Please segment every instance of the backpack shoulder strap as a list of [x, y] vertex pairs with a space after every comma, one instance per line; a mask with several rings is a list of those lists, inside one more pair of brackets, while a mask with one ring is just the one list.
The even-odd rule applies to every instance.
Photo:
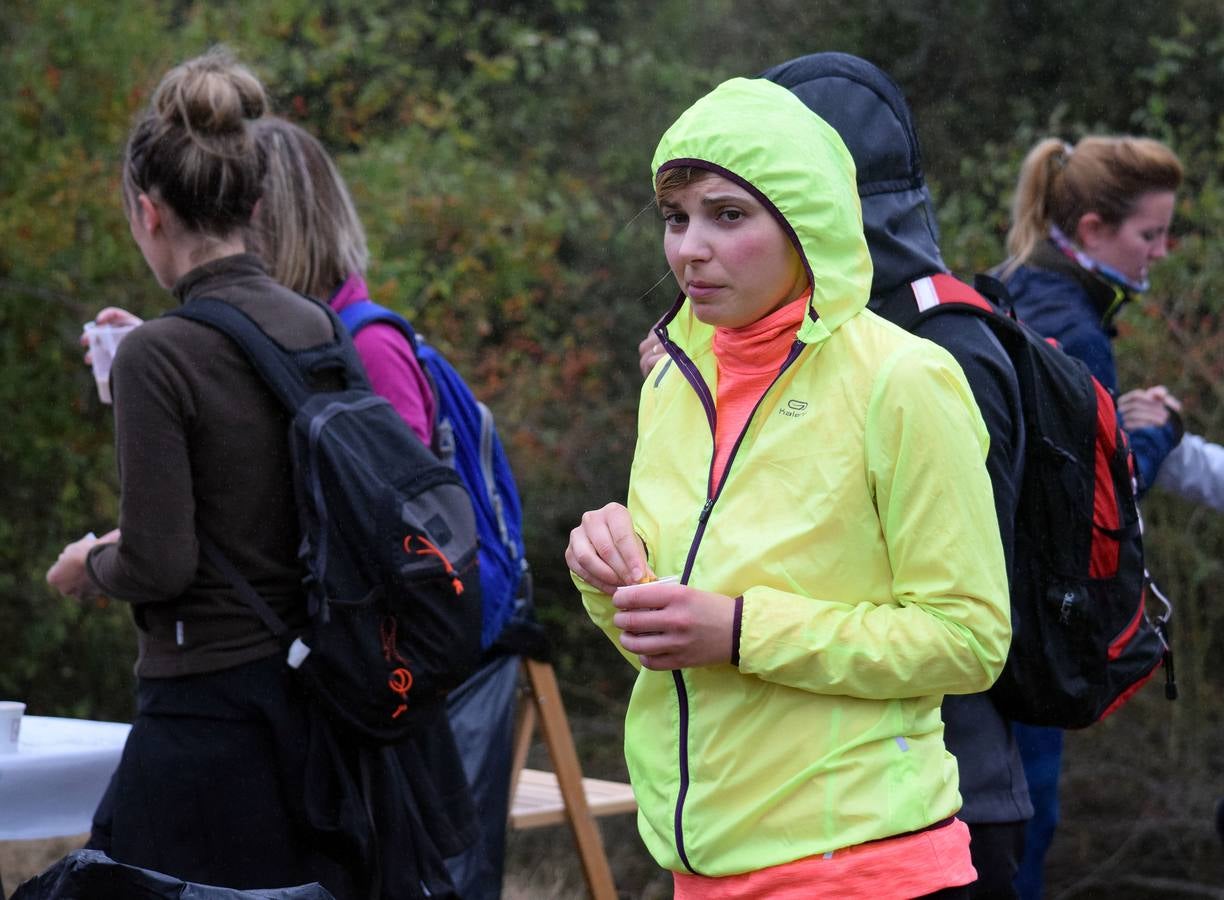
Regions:
[[969, 306], [991, 315], [997, 314], [997, 310], [982, 293], [959, 279], [945, 273], [939, 273], [913, 282], [911, 286], [915, 296], [917, 306], [924, 311], [937, 306]]
[[406, 340], [412, 353], [424, 375], [435, 400], [434, 421], [430, 424], [433, 435], [431, 450], [449, 466], [454, 456], [453, 438], [444, 433], [439, 427], [442, 417], [441, 398], [435, 373], [432, 369], [424, 340], [418, 336], [410, 322], [403, 316], [366, 298], [350, 304], [335, 314], [352, 339], [366, 326], [375, 323], [391, 325], [399, 330]]
[[240, 347], [252, 365], [282, 402], [290, 408], [297, 408], [309, 393], [304, 375], [289, 353], [269, 336], [248, 316], [230, 304], [215, 298], [193, 298], [188, 304], [163, 314], [188, 319], [211, 327], [224, 334]]
[[[291, 410], [297, 409], [311, 393], [301, 361], [264, 332], [255, 321], [232, 305], [215, 298], [194, 298], [189, 304], [163, 314], [192, 320], [216, 329], [235, 342], [279, 400]], [[224, 553], [210, 535], [198, 531], [197, 536], [201, 553], [231, 585], [241, 600], [246, 603], [275, 637], [284, 640], [289, 631], [288, 627]]]
[[1011, 310], [1010, 299], [1001, 283], [979, 275], [972, 287], [954, 276], [941, 273], [916, 280], [894, 292], [879, 309], [880, 314], [901, 327], [912, 332], [923, 322], [934, 316], [952, 313], [968, 314], [984, 321], [1000, 340], [1007, 342], [1023, 339], [1022, 329]]
[[299, 350], [289, 350], [272, 338], [249, 316], [230, 304], [215, 298], [203, 297], [163, 314], [185, 318], [210, 326], [226, 335], [240, 347], [252, 365], [284, 405], [291, 410], [297, 410], [315, 391], [315, 380], [327, 373], [340, 376], [340, 383], [347, 387], [369, 386], [350, 339], [334, 313], [324, 305], [318, 304], [331, 320], [334, 337], [332, 341]]
[[414, 328], [405, 317], [368, 299], [364, 299], [351, 304], [338, 312], [338, 317], [350, 334], [355, 337], [359, 331], [366, 326], [377, 322], [394, 326], [402, 332], [415, 351], [417, 347], [417, 338]]
[[201, 553], [230, 583], [238, 595], [258, 616], [271, 633], [279, 639], [284, 639], [289, 632], [288, 625], [256, 591], [246, 578], [229, 559], [211, 537], [203, 532], [196, 532]]

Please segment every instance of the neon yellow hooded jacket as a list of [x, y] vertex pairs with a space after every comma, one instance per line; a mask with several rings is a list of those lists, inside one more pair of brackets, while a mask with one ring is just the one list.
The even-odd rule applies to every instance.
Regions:
[[[713, 329], [697, 320], [683, 297], [656, 328], [669, 353], [643, 385], [628, 505], [654, 571], [698, 588], [743, 598], [738, 663], [664, 672], [640, 669], [627, 714], [625, 745], [644, 841], [660, 866], [714, 876], [741, 873], [924, 828], [954, 814], [960, 805], [955, 759], [944, 749], [939, 707], [943, 694], [982, 692], [1002, 669], [1010, 638], [1007, 576], [984, 459], [988, 437], [962, 373], [949, 354], [866, 311], [872, 268], [863, 235], [852, 160], [837, 134], [784, 89], [765, 81], [734, 79], [697, 102], [663, 135], [652, 168], [697, 164], [738, 181], [774, 207], [802, 252], [813, 287], [811, 306], [786, 365], [756, 408], [718, 486], [711, 484], [717, 367], [711, 346]], [[588, 612], [624, 655], [609, 598], [576, 579]]]

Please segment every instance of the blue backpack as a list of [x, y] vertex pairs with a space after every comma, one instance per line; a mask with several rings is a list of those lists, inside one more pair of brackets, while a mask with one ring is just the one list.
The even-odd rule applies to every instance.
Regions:
[[483, 606], [481, 645], [484, 651], [495, 643], [517, 610], [530, 604], [531, 580], [523, 540], [521, 504], [514, 479], [488, 407], [477, 399], [461, 376], [437, 350], [422, 339], [404, 317], [367, 299], [352, 304], [337, 314], [353, 337], [365, 326], [377, 322], [393, 325], [404, 334], [432, 385], [437, 407], [432, 449], [445, 464], [455, 469], [471, 495], [479, 539], [479, 568]]

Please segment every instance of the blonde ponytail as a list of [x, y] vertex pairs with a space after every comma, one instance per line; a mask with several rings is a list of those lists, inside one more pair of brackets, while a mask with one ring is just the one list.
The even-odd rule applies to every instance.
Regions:
[[1013, 202], [1012, 223], [1006, 240], [1009, 258], [1001, 270], [1005, 278], [1024, 263], [1055, 226], [1074, 241], [1081, 218], [1089, 212], [1097, 213], [1105, 223], [1116, 226], [1129, 216], [1142, 196], [1151, 191], [1176, 191], [1182, 180], [1182, 165], [1171, 149], [1157, 140], [1124, 136], [1088, 136], [1072, 147], [1055, 138], [1044, 139], [1031, 149], [1024, 159]]

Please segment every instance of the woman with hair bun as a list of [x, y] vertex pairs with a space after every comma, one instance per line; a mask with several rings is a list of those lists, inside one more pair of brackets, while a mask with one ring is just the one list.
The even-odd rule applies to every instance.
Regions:
[[[1147, 290], [1149, 267], [1167, 255], [1169, 230], [1183, 171], [1175, 152], [1157, 140], [1128, 136], [1088, 136], [1073, 146], [1053, 137], [1039, 141], [1024, 159], [1013, 202], [1012, 224], [1006, 242], [1010, 256], [1000, 269], [1021, 319], [1045, 337], [1056, 339], [1067, 353], [1082, 360], [1099, 382], [1117, 396], [1118, 380], [1111, 342], [1116, 333], [1114, 318], [1133, 295]], [[1063, 739], [1061, 729], [1018, 725], [1014, 726], [1035, 812], [1027, 827], [1024, 853], [1015, 883], [1024, 900], [1042, 896], [1042, 866], [1058, 822], [1058, 787]], [[1141, 493], [1155, 482], [1162, 463], [1183, 437], [1177, 402], [1161, 385], [1127, 394], [1118, 403], [1134, 455]], [[1141, 405], [1142, 416], [1126, 414]]]
[[[409, 847], [378, 871], [366, 810], [352, 787], [353, 748], [343, 747], [321, 716], [290, 684], [278, 642], [199, 547], [205, 534], [292, 629], [306, 624], [297, 553], [300, 535], [293, 493], [287, 431], [288, 415], [236, 344], [218, 331], [181, 317], [161, 317], [142, 324], [121, 343], [111, 373], [121, 494], [119, 529], [102, 539], [87, 538], [67, 546], [46, 577], [60, 591], [80, 598], [100, 593], [130, 603], [138, 630], [137, 715], [118, 769], [97, 816], [91, 843], [117, 860], [192, 881], [243, 889], [284, 887], [318, 880], [337, 898], [363, 896], [380, 879], [383, 897], [450, 896], [449, 883], [421, 847]], [[333, 341], [336, 336], [327, 310], [271, 278], [260, 258], [247, 252], [247, 233], [264, 188], [266, 158], [253, 128], [268, 106], [260, 81], [224, 50], [215, 50], [167, 72], [129, 139], [123, 161], [123, 192], [131, 233], [155, 278], [184, 306], [206, 296], [234, 305], [290, 351]], [[386, 753], [372, 756], [377, 793], [402, 829], [418, 812], [407, 803], [405, 775]]]

